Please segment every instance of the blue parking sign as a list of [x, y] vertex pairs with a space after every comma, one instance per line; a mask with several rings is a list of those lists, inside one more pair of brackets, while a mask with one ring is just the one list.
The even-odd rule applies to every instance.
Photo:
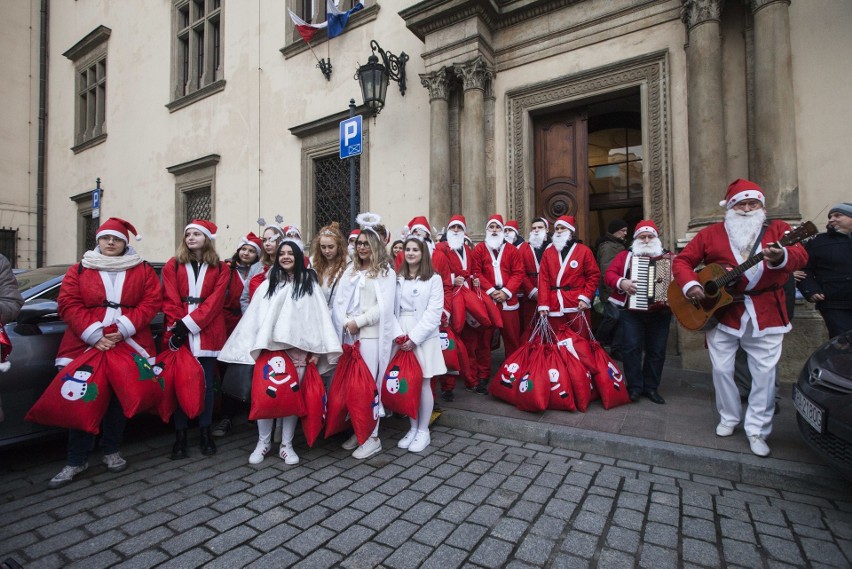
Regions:
[[358, 114], [357, 116], [349, 118], [340, 122], [340, 149], [339, 154], [341, 159], [353, 157], [362, 154], [362, 117]]

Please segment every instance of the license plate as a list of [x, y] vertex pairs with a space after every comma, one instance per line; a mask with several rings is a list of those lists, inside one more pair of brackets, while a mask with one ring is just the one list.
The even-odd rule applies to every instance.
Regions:
[[793, 404], [797, 411], [802, 417], [807, 422], [819, 433], [824, 433], [825, 419], [825, 412], [822, 408], [807, 397], [799, 390], [798, 386], [793, 384]]

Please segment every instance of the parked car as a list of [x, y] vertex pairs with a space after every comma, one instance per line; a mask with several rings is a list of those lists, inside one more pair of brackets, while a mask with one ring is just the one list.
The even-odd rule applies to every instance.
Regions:
[[852, 331], [833, 338], [816, 350], [806, 362], [793, 389], [793, 402], [796, 409], [799, 429], [806, 444], [849, 479], [852, 480]]
[[[41, 395], [56, 374], [55, 357], [63, 334], [68, 326], [59, 318], [57, 301], [62, 280], [70, 265], [56, 265], [31, 270], [17, 274], [19, 289], [25, 301], [18, 318], [4, 327], [13, 345], [9, 360], [12, 366], [6, 373], [0, 373], [0, 398], [6, 419], [0, 423], [0, 447], [47, 435], [61, 430], [24, 421], [24, 416]], [[161, 337], [164, 316], [160, 312], [151, 324], [156, 342]], [[159, 274], [164, 263], [152, 263], [152, 267]]]

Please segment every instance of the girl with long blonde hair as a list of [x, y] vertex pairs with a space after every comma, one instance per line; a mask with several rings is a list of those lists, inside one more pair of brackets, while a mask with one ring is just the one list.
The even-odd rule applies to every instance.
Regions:
[[347, 244], [337, 222], [333, 222], [319, 230], [311, 245], [311, 263], [317, 274], [318, 282], [326, 298], [330, 302], [339, 280], [345, 269], [348, 261], [347, 250]]

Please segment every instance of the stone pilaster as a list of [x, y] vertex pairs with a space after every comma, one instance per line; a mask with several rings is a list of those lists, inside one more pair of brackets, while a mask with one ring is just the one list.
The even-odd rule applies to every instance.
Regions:
[[484, 100], [486, 83], [493, 75], [482, 58], [478, 57], [473, 60], [453, 66], [455, 74], [461, 79], [464, 92], [463, 107], [461, 123], [461, 161], [462, 175], [461, 199], [462, 213], [466, 216], [468, 231], [472, 238], [479, 239], [484, 235], [485, 223], [490, 212], [485, 209], [487, 203], [486, 186], [486, 133]]
[[450, 177], [450, 159], [448, 103], [450, 83], [450, 78], [445, 67], [434, 72], [420, 75], [421, 84], [429, 91], [430, 101], [430, 194], [429, 219], [435, 227], [443, 227], [448, 221], [452, 213]]
[[724, 121], [720, 22], [723, 0], [683, 0], [681, 17], [688, 31], [687, 56], [688, 124], [690, 187], [690, 229], [697, 229], [719, 219], [721, 213], [718, 203], [728, 183]]
[[754, 159], [750, 169], [753, 179], [766, 190], [769, 214], [787, 219], [800, 219], [794, 101], [791, 62], [791, 45], [789, 27], [789, 0], [752, 0], [754, 47]]

